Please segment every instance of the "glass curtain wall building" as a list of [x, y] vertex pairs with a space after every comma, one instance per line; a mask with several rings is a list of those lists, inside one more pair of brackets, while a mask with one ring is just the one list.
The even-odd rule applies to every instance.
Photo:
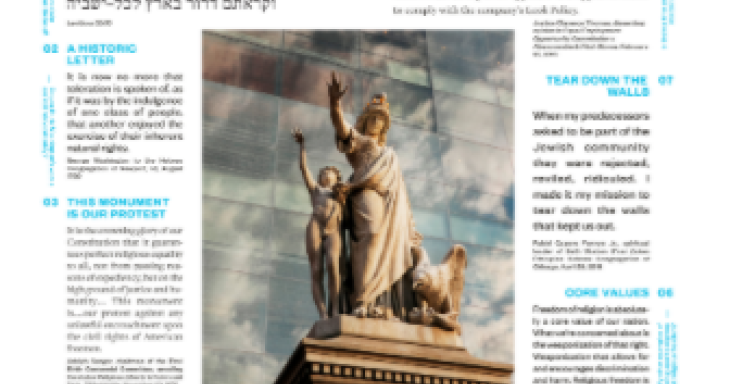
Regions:
[[392, 118], [387, 144], [397, 151], [404, 174], [416, 224], [433, 263], [439, 263], [453, 242], [466, 245], [468, 256], [467, 277], [461, 316], [467, 349], [475, 356], [498, 362], [513, 363], [514, 295], [514, 32], [508, 31], [204, 31], [203, 36], [203, 184], [204, 330], [203, 351], [205, 384], [271, 383], [297, 344], [318, 317], [312, 299], [304, 237], [311, 206], [298, 166], [298, 148], [289, 131], [299, 126], [305, 135], [310, 169], [314, 172], [326, 165], [336, 165], [345, 177], [352, 172], [343, 155], [336, 150], [329, 114], [326, 82], [334, 69], [350, 87], [341, 104], [351, 125], [366, 101], [376, 92], [387, 92]]

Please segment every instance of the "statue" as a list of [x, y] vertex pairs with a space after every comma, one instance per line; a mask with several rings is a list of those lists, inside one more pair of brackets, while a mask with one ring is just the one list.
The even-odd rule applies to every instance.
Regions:
[[[285, 365], [274, 384], [291, 384], [316, 381], [344, 383], [363, 383], [375, 380], [390, 382], [429, 383], [509, 383], [513, 365], [482, 361], [470, 355], [465, 346], [467, 340], [458, 321], [461, 297], [465, 286], [466, 250], [463, 245], [453, 245], [439, 265], [431, 265], [420, 235], [416, 230], [406, 185], [396, 152], [386, 145], [391, 120], [387, 94], [377, 93], [367, 103], [352, 127], [345, 122], [340, 101], [347, 91], [333, 71], [331, 81], [327, 84], [336, 148], [344, 154], [354, 172], [343, 182], [331, 167], [321, 169], [317, 186], [307, 170], [303, 135], [298, 129], [292, 131], [295, 140], [301, 144], [300, 162], [303, 176], [311, 197], [314, 210], [307, 229], [307, 250], [312, 268], [312, 289], [321, 320], [316, 322]], [[323, 251], [329, 267], [330, 312], [326, 314], [323, 303], [321, 263]], [[340, 299], [338, 309], [332, 297]], [[333, 279], [339, 268], [340, 280]]]
[[[343, 153], [354, 171], [346, 182], [341, 182], [338, 173], [326, 167], [321, 171], [318, 186], [307, 171], [302, 134], [298, 129], [293, 132], [295, 140], [301, 144], [301, 166], [305, 183], [311, 195], [314, 212], [307, 228], [307, 249], [312, 269], [312, 292], [321, 318], [327, 318], [323, 297], [321, 256], [324, 251], [329, 273], [330, 316], [347, 313], [360, 317], [368, 317], [433, 325], [460, 332], [460, 326], [457, 321], [466, 264], [466, 251], [459, 245], [453, 247], [440, 266], [430, 266], [425, 251], [421, 246], [422, 236], [416, 231], [405, 183], [395, 151], [386, 145], [390, 119], [389, 106], [386, 93], [377, 94], [368, 102], [352, 128], [344, 121], [340, 101], [347, 91], [333, 72], [331, 82], [327, 84], [330, 103], [330, 114], [335, 133], [335, 140], [338, 150]], [[345, 231], [349, 234], [349, 267], [343, 251]], [[341, 277], [335, 277], [339, 269]]]
[[[345, 264], [341, 259], [343, 255], [343, 243], [342, 230], [343, 206], [344, 198], [339, 197], [335, 188], [341, 186], [341, 175], [337, 168], [330, 166], [322, 168], [319, 172], [317, 182], [313, 178], [306, 164], [306, 154], [304, 146], [304, 138], [302, 133], [298, 128], [291, 131], [295, 141], [300, 144], [300, 167], [303, 179], [310, 196], [313, 212], [306, 230], [306, 248], [310, 263], [313, 298], [321, 319], [325, 319], [329, 316], [336, 316], [347, 307], [344, 303], [345, 292], [341, 291], [342, 280], [347, 279]], [[323, 278], [323, 255], [326, 262], [328, 277], [329, 311], [325, 309]]]
[[377, 95], [366, 106], [352, 128], [344, 120], [339, 100], [347, 92], [333, 72], [331, 82], [328, 86], [331, 119], [334, 127], [337, 148], [344, 153], [353, 170], [353, 174], [345, 185], [348, 193], [348, 207], [351, 214], [349, 229], [351, 240], [350, 260], [352, 265], [354, 315], [359, 317], [394, 318], [404, 319], [413, 304], [411, 283], [402, 281], [407, 272], [413, 265], [412, 248], [420, 246], [421, 235], [416, 232], [402, 174], [396, 153], [389, 147], [385, 146], [390, 122], [389, 107], [385, 93]]
[[414, 323], [431, 324], [461, 333], [461, 327], [457, 321], [460, 309], [460, 301], [465, 281], [465, 270], [467, 263], [466, 252], [463, 246], [454, 244], [439, 266], [431, 266], [428, 257], [422, 249], [415, 252], [416, 264], [414, 271], [414, 289], [418, 306], [409, 315], [409, 320]]

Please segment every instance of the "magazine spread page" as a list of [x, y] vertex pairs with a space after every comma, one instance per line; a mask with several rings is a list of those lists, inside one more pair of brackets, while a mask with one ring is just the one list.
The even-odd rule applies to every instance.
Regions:
[[3, 359], [7, 382], [85, 384], [318, 384], [387, 382], [417, 384], [662, 384], [724, 382], [722, 346], [730, 340], [722, 324], [730, 314], [724, 302], [729, 181], [724, 175], [729, 129], [726, 122], [727, 56], [722, 22], [730, 7], [724, 2], [660, 0], [607, 1], [471, 0], [381, 0], [369, 2], [266, 0], [36, 0], [10, 5], [4, 29], [6, 91], [1, 96], [8, 131], [2, 156], [5, 254], [2, 327], [9, 342]]

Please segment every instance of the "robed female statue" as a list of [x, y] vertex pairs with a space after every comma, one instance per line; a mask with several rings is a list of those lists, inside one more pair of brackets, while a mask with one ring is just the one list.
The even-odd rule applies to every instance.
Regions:
[[358, 317], [393, 318], [404, 319], [414, 305], [411, 276], [414, 252], [419, 252], [422, 237], [416, 230], [402, 173], [396, 153], [391, 147], [386, 146], [387, 134], [390, 124], [389, 105], [385, 94], [377, 94], [368, 102], [352, 128], [344, 119], [340, 101], [347, 90], [332, 72], [332, 79], [328, 86], [331, 119], [335, 130], [337, 147], [346, 157], [353, 170], [353, 174], [340, 192], [347, 193], [348, 229], [350, 236], [350, 256], [353, 290], [351, 302], [354, 309], [352, 313]]

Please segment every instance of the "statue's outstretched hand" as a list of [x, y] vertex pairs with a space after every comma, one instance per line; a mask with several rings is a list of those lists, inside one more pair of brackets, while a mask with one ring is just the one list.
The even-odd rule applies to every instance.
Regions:
[[338, 79], [334, 71], [332, 71], [332, 76], [331, 83], [327, 83], [329, 96], [331, 102], [336, 102], [340, 100], [346, 93], [349, 87], [348, 86], [342, 87], [343, 85], [340, 79]]
[[297, 143], [302, 144], [304, 143], [304, 138], [302, 133], [300, 129], [298, 128], [293, 128], [291, 132], [294, 139]]

